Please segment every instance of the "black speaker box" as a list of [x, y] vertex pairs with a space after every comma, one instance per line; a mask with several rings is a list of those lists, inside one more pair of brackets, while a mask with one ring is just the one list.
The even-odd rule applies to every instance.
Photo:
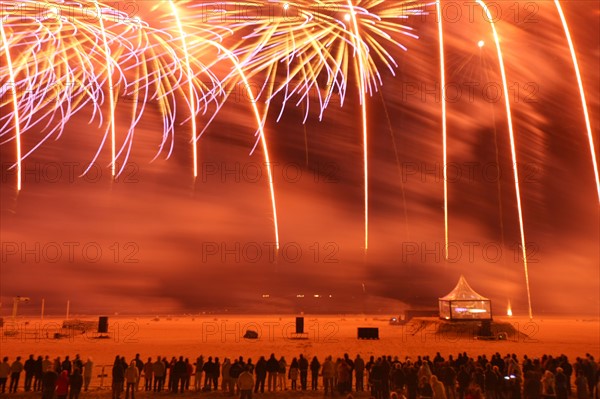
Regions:
[[299, 334], [303, 334], [304, 332], [304, 317], [296, 317], [296, 333]]
[[108, 333], [108, 317], [104, 316], [100, 316], [102, 317], [99, 317], [98, 328], [98, 333]]
[[359, 327], [358, 330], [358, 339], [379, 339], [379, 330], [378, 328], [368, 327]]

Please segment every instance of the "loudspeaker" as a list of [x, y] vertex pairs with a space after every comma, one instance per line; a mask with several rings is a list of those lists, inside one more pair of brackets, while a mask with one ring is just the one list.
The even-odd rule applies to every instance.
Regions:
[[104, 316], [100, 316], [102, 317], [99, 317], [98, 328], [98, 333], [108, 333], [108, 317]]
[[379, 339], [379, 330], [378, 328], [366, 327], [358, 327], [358, 339]]
[[296, 334], [303, 334], [304, 332], [304, 317], [296, 317]]

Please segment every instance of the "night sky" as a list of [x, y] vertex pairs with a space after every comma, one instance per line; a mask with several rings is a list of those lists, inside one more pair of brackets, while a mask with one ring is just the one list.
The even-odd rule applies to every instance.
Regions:
[[[471, 21], [466, 6], [460, 19], [444, 21], [449, 92], [448, 125], [450, 260], [443, 260], [444, 233], [441, 126], [437, 30], [433, 15], [407, 20], [420, 39], [400, 38], [409, 51], [396, 50], [396, 77], [382, 67], [383, 88], [368, 99], [370, 190], [370, 247], [364, 252], [362, 146], [357, 90], [350, 87], [342, 108], [332, 102], [321, 122], [314, 111], [303, 126], [303, 108], [291, 100], [277, 123], [281, 98], [276, 102], [264, 126], [273, 161], [281, 245], [278, 255], [274, 253], [272, 216], [266, 169], [260, 147], [251, 155], [256, 127], [247, 97], [233, 95], [199, 141], [200, 173], [194, 182], [188, 123], [177, 127], [173, 155], [163, 152], [154, 160], [163, 133], [159, 114], [146, 113], [135, 133], [134, 146], [122, 175], [114, 183], [110, 176], [110, 149], [107, 145], [88, 174], [80, 177], [97, 150], [104, 132], [86, 111], [72, 118], [63, 136], [47, 141], [24, 162], [23, 190], [16, 195], [13, 141], [1, 145], [1, 244], [0, 289], [3, 315], [7, 315], [14, 295], [30, 296], [32, 303], [21, 308], [23, 312], [38, 312], [40, 299], [45, 298], [48, 312], [63, 312], [66, 300], [71, 299], [71, 313], [160, 313], [222, 311], [251, 313], [336, 312], [377, 312], [396, 315], [405, 308], [437, 308], [437, 298], [449, 293], [463, 273], [473, 288], [493, 301], [494, 312], [505, 313], [509, 299], [516, 314], [527, 315], [527, 302], [505, 110], [493, 37], [478, 8]], [[576, 78], [565, 38], [553, 1], [542, 1], [529, 10], [525, 2], [504, 4], [498, 25], [511, 94], [526, 239], [529, 247], [529, 274], [534, 315], [569, 314], [598, 314], [600, 308], [599, 204]], [[577, 50], [598, 154], [600, 67], [600, 9], [596, 1], [563, 2]], [[123, 139], [130, 116], [126, 104], [117, 106], [117, 133]], [[42, 134], [33, 129], [23, 136], [25, 149], [33, 147]], [[200, 116], [197, 121], [202, 128], [208, 117]]]

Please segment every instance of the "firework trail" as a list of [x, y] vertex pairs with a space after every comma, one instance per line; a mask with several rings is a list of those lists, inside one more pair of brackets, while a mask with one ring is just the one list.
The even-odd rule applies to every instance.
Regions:
[[[277, 209], [275, 197], [274, 182], [272, 173], [271, 162], [267, 142], [264, 130], [264, 123], [257, 105], [257, 101], [250, 89], [247, 93], [249, 94], [254, 114], [259, 131], [259, 139], [262, 147], [266, 165], [270, 192], [270, 197], [272, 208], [274, 233], [276, 246], [276, 250], [279, 250], [280, 245], [279, 236]], [[249, 87], [249, 81], [239, 62], [232, 52], [223, 46], [217, 43], [212, 44], [223, 52], [233, 65], [245, 87]]]
[[[22, 157], [21, 150], [21, 133], [20, 129], [19, 106], [16, 91], [13, 87], [11, 98], [13, 105], [13, 112], [15, 136], [16, 150], [17, 174], [17, 191], [21, 190], [22, 181], [21, 172], [21, 161]], [[10, 56], [8, 41], [4, 27], [3, 18], [0, 17], [0, 37], [2, 40], [2, 44], [6, 57], [9, 78], [11, 83], [14, 85], [15, 77], [11, 54]]]
[[[22, 56], [20, 62], [9, 61], [9, 79], [13, 82], [20, 73], [25, 76], [19, 83], [25, 86], [28, 79], [37, 82], [28, 98], [43, 99], [48, 85], [61, 80], [63, 89], [54, 105], [25, 106], [28, 100], [19, 90], [12, 90], [13, 120], [17, 152], [18, 186], [20, 190], [20, 164], [33, 150], [21, 156], [21, 135], [39, 121], [24, 124], [21, 115], [27, 115], [28, 121], [38, 120], [34, 115], [44, 112], [49, 119], [61, 119], [36, 147], [56, 133], [59, 137], [70, 117], [91, 103], [93, 110], [92, 119], [107, 120], [104, 136], [85, 174], [98, 158], [106, 140], [110, 139], [112, 176], [118, 175], [117, 160], [120, 156], [126, 161], [131, 150], [135, 127], [140, 120], [147, 102], [157, 101], [163, 120], [163, 135], [157, 157], [170, 140], [167, 159], [173, 151], [178, 98], [184, 98], [188, 105], [191, 123], [193, 162], [193, 175], [197, 176], [197, 140], [213, 120], [227, 97], [222, 95], [222, 87], [239, 78], [248, 87], [250, 78], [259, 77], [265, 81], [255, 100], [262, 97], [267, 106], [259, 119], [259, 109], [253, 104], [258, 126], [256, 145], [261, 143], [267, 163], [270, 159], [262, 126], [275, 96], [284, 93], [279, 119], [291, 97], [298, 95], [298, 104], [305, 102], [305, 122], [309, 112], [311, 93], [318, 93], [320, 119], [333, 95], [339, 94], [342, 106], [346, 94], [351, 65], [354, 69], [361, 108], [364, 174], [365, 250], [368, 246], [368, 136], [366, 96], [372, 94], [382, 82], [378, 67], [383, 66], [393, 72], [397, 66], [393, 51], [384, 46], [407, 49], [395, 39], [399, 34], [416, 37], [401, 21], [419, 9], [413, 1], [388, 4], [381, 0], [321, 2], [275, 3], [281, 13], [264, 18], [246, 18], [247, 10], [234, 9], [237, 3], [218, 3], [168, 2], [167, 23], [157, 29], [142, 21], [94, 0], [92, 4], [95, 18], [84, 18], [84, 14], [65, 17], [66, 5], [58, 3], [42, 21], [37, 14], [45, 5], [38, 2], [10, 2], [19, 13], [3, 15], [3, 47], [19, 49]], [[132, 97], [131, 121], [125, 137], [119, 147], [115, 119], [115, 110], [122, 97]], [[25, 25], [40, 25], [36, 28], [46, 34], [29, 42], [31, 49], [23, 49], [14, 33], [22, 15], [27, 16]], [[225, 57], [236, 64], [225, 77], [217, 78], [211, 69]], [[206, 113], [210, 102], [215, 102], [216, 107], [202, 133], [198, 134], [196, 116]], [[33, 50], [46, 47], [54, 50], [54, 57], [43, 65]], [[194, 6], [203, 12], [212, 7], [210, 17], [199, 23], [193, 12]], [[220, 55], [202, 64], [209, 47], [217, 48]], [[226, 46], [220, 43], [239, 32], [243, 38]], [[272, 175], [269, 177], [275, 222], [276, 216]], [[266, 7], [264, 3], [257, 2], [246, 5], [257, 10]], [[64, 88], [77, 82], [76, 95]], [[108, 96], [108, 118], [101, 110]], [[206, 74], [210, 82], [208, 86], [199, 77]], [[231, 8], [233, 12], [220, 13], [220, 8]], [[57, 76], [48, 75], [53, 68], [59, 71]], [[214, 22], [224, 14], [222, 25]], [[75, 3], [83, 10], [88, 3]], [[7, 37], [6, 26], [12, 31]], [[33, 55], [33, 63], [26, 62]]]
[[[116, 171], [116, 142], [115, 119], [115, 110], [116, 104], [114, 96], [113, 68], [112, 61], [111, 50], [108, 44], [107, 36], [103, 18], [99, 16], [98, 21], [104, 50], [104, 54], [106, 62], [106, 71], [109, 90], [109, 111], [110, 113], [109, 126], [111, 137], [111, 173], [114, 178]], [[97, 0], [93, 0], [98, 16], [103, 15], [100, 6]]]
[[195, 94], [193, 81], [191, 78], [193, 74], [190, 61], [190, 56], [187, 45], [187, 38], [180, 19], [178, 10], [173, 0], [169, 0], [172, 11], [181, 40], [187, 77], [188, 79], [188, 93], [189, 97], [188, 102], [190, 109], [192, 129], [192, 138], [191, 140], [193, 152], [193, 175], [195, 179], [198, 174], [197, 136], [195, 98]]
[[265, 3], [245, 3], [243, 9], [237, 8], [227, 9], [226, 3], [202, 4], [194, 19], [210, 16], [245, 34], [242, 39], [231, 45], [232, 51], [239, 59], [248, 77], [260, 77], [262, 82], [256, 98], [263, 98], [267, 105], [263, 122], [276, 95], [284, 96], [277, 120], [281, 118], [287, 103], [292, 97], [297, 96], [296, 106], [304, 103], [304, 123], [308, 119], [311, 93], [316, 93], [319, 105], [319, 120], [335, 94], [339, 94], [342, 106], [348, 89], [350, 69], [352, 65], [361, 109], [361, 123], [364, 183], [364, 250], [368, 249], [369, 228], [368, 127], [367, 96], [373, 94], [382, 83], [379, 67], [385, 67], [393, 74], [398, 65], [393, 52], [384, 45], [407, 50], [398, 40], [397, 35], [405, 35], [416, 38], [410, 28], [401, 23], [408, 16], [420, 12], [415, 2], [410, 1], [390, 3], [382, 0], [311, 2], [307, 1], [272, 3], [264, 13]]
[[[232, 3], [191, 4], [190, 25], [196, 20], [211, 20], [213, 25], [221, 24], [237, 31], [242, 39], [230, 42], [228, 47], [239, 59], [249, 79], [255, 79], [262, 83], [258, 95], [269, 105], [279, 93], [284, 95], [278, 120], [292, 97], [298, 96], [297, 105], [305, 101], [305, 121], [310, 111], [310, 94], [316, 94], [319, 104], [319, 120], [330, 103], [332, 95], [338, 94], [343, 105], [348, 84], [349, 68], [361, 52], [366, 57], [364, 72], [371, 95], [377, 86], [382, 84], [379, 68], [386, 67], [393, 73], [397, 65], [394, 52], [388, 47], [406, 49], [398, 40], [397, 35], [403, 35], [416, 38], [411, 28], [401, 23], [410, 15], [418, 13], [417, 3], [410, 1], [387, 3], [382, 0], [359, 0], [354, 3], [343, 0], [313, 2], [304, 0], [295, 2], [246, 2], [241, 8]], [[356, 27], [362, 33], [359, 39], [356, 35]]]
[[438, 30], [440, 69], [440, 80], [442, 91], [441, 105], [442, 119], [442, 140], [443, 162], [443, 172], [444, 228], [444, 255], [447, 261], [448, 257], [449, 234], [448, 219], [448, 190], [447, 167], [447, 116], [445, 88], [446, 88], [446, 77], [445, 70], [446, 66], [445, 57], [444, 46], [443, 23], [441, 7], [441, 0], [436, 0], [436, 15]]
[[[106, 131], [86, 173], [99, 156], [109, 135], [111, 143], [111, 171], [114, 177], [124, 168], [132, 144], [134, 130], [146, 108], [146, 104], [156, 102], [163, 118], [163, 136], [157, 156], [170, 138], [171, 144], [167, 157], [172, 153], [177, 99], [181, 97], [187, 84], [194, 86], [194, 92], [214, 92], [213, 87], [221, 83], [205, 68], [190, 76], [171, 42], [172, 35], [153, 28], [137, 17], [131, 18], [126, 14], [96, 1], [92, 3], [53, 3], [49, 9], [46, 2], [27, 1], [3, 3], [0, 11], [3, 57], [10, 61], [0, 65], [0, 75], [9, 79], [0, 86], [3, 92], [11, 91], [11, 96], [0, 97], [0, 107], [11, 106], [12, 111], [0, 116], [0, 135], [3, 143], [14, 140], [17, 146], [17, 188], [21, 188], [20, 163], [44, 142], [54, 135], [59, 138], [71, 116], [89, 106], [92, 111], [90, 123], [97, 119], [101, 126], [107, 118]], [[118, 100], [132, 103], [132, 119], [122, 146], [118, 146], [114, 114]], [[43, 138], [26, 153], [21, 152], [21, 136], [34, 127], [44, 132]], [[217, 100], [215, 96], [196, 95], [193, 110], [206, 112], [209, 103]], [[102, 107], [108, 96], [109, 116], [105, 118]], [[116, 171], [116, 162], [120, 155], [124, 158], [121, 170]], [[11, 52], [16, 55], [11, 60]]]
[[[0, 139], [2, 144], [13, 141], [16, 147], [17, 190], [21, 189], [21, 164], [34, 150], [51, 137], [60, 137], [69, 119], [78, 112], [91, 109], [90, 123], [96, 121], [106, 129], [90, 166], [96, 161], [108, 140], [111, 144], [111, 173], [118, 176], [117, 160], [128, 160], [136, 128], [149, 103], [157, 104], [163, 121], [163, 130], [157, 157], [165, 151], [167, 159], [172, 154], [177, 124], [190, 123], [194, 178], [198, 171], [197, 143], [228, 98], [223, 89], [241, 83], [249, 89], [253, 81], [260, 82], [257, 92], [248, 91], [257, 125], [255, 148], [261, 145], [267, 165], [271, 163], [264, 126], [268, 114], [279, 104], [278, 122], [290, 102], [301, 105], [305, 123], [311, 111], [311, 95], [316, 94], [318, 118], [322, 118], [334, 95], [338, 95], [342, 107], [349, 89], [356, 89], [361, 110], [361, 130], [364, 185], [364, 249], [369, 246], [369, 117], [367, 101], [383, 83], [381, 72], [384, 68], [395, 75], [397, 50], [406, 50], [399, 39], [416, 36], [402, 21], [423, 11], [414, 1], [352, 0], [277, 2], [247, 2], [242, 9], [235, 2], [203, 3], [170, 0], [153, 6], [151, 13], [157, 11], [162, 24], [157, 26], [93, 0], [88, 2], [56, 3], [51, 6], [41, 1], [0, 2], [0, 48], [2, 87], [11, 90], [11, 96], [0, 96], [0, 108], [13, 110], [0, 116]], [[494, 36], [502, 77], [508, 123], [530, 317], [532, 316], [524, 230], [513, 127], [506, 75], [498, 33], [484, 0], [476, 0], [487, 16]], [[573, 44], [559, 0], [554, 0], [570, 46], [583, 106], [599, 198], [600, 185], [585, 94]], [[447, 118], [445, 96], [442, 100], [442, 137], [444, 172], [444, 221], [446, 258], [448, 254]], [[115, 119], [115, 108], [127, 98], [133, 98], [130, 123], [120, 144]], [[440, 0], [435, 1], [438, 25], [441, 84], [445, 95], [445, 74], [444, 38]], [[21, 138], [35, 127], [43, 131], [43, 136], [30, 150], [23, 152]], [[269, 185], [273, 214], [275, 238], [279, 242], [273, 175], [269, 166]], [[199, 133], [197, 117], [206, 115], [205, 127]], [[187, 108], [186, 119], [178, 118], [183, 100]], [[223, 72], [221, 67], [225, 61], [233, 65]], [[265, 104], [261, 111], [257, 104], [259, 100]], [[108, 106], [108, 117], [103, 111]]]
[[[195, 38], [200, 38], [204, 40], [194, 40], [183, 47], [185, 63], [188, 76], [192, 76], [193, 72], [197, 67], [192, 68], [191, 60], [199, 61], [205, 59], [210, 59], [205, 64], [201, 64], [199, 69], [204, 70], [218, 69], [217, 65], [224, 59], [234, 65], [226, 76], [218, 78], [218, 83], [203, 94], [203, 101], [208, 101], [207, 98], [218, 99], [215, 112], [209, 117], [205, 127], [198, 135], [196, 131], [196, 124], [192, 123], [193, 136], [192, 143], [194, 150], [194, 159], [196, 163], [196, 142], [206, 131], [217, 115], [232, 91], [227, 89], [241, 81], [245, 88], [250, 88], [250, 81], [237, 56], [227, 47], [221, 43], [224, 37], [232, 34], [236, 31], [228, 26], [215, 24], [213, 19], [205, 19], [205, 25], [198, 24], [198, 19], [203, 20], [205, 16], [198, 17], [194, 12], [194, 2], [178, 2], [177, 6], [170, 0], [172, 13], [168, 13], [160, 18], [161, 26], [167, 31], [174, 23], [181, 35], [188, 35]], [[280, 245], [278, 219], [271, 159], [264, 129], [264, 120], [263, 115], [258, 108], [257, 100], [251, 90], [247, 91], [257, 125], [256, 135], [257, 139], [251, 154], [259, 143], [261, 146], [266, 165], [273, 219], [274, 238], [277, 251]], [[189, 83], [189, 103], [191, 115], [197, 114], [193, 108], [194, 97], [193, 84]], [[194, 176], [197, 177], [197, 167], [195, 163], [194, 168]], [[207, 27], [212, 28], [209, 32]]]
[[600, 179], [595, 151], [595, 148], [591, 125], [583, 83], [575, 49], [571, 36], [568, 25], [559, 0], [554, 0], [565, 34], [568, 43], [571, 56], [577, 80], [584, 116], [591, 155], [592, 162], [599, 201], [600, 201]]
[[496, 47], [502, 82], [509, 134], [512, 161], [513, 173], [515, 184], [516, 202], [517, 204], [522, 251], [527, 293], [529, 317], [533, 318], [529, 280], [527, 256], [521, 199], [517, 161], [516, 152], [515, 137], [513, 127], [511, 108], [507, 80], [502, 51], [500, 44], [500, 38], [496, 29], [494, 21], [487, 5], [481, 0], [475, 0], [481, 6], [485, 13], [489, 24], [492, 30], [493, 35]]

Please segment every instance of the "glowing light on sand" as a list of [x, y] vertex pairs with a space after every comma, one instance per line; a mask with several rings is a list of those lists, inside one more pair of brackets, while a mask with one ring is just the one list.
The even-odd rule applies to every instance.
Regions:
[[512, 309], [511, 307], [511, 303], [509, 299], [507, 309], [507, 316], [512, 317], [513, 315]]
[[516, 200], [517, 204], [523, 261], [526, 284], [528, 303], [529, 317], [533, 318], [530, 289], [528, 267], [526, 245], [520, 189], [516, 149], [511, 110], [510, 99], [506, 74], [500, 42], [500, 39], [495, 26], [494, 20], [486, 4], [481, 0], [475, 0], [483, 9], [486, 14], [488, 22], [491, 27], [496, 47], [502, 80], [503, 89], [509, 134], [511, 151], [513, 172], [515, 184]]

